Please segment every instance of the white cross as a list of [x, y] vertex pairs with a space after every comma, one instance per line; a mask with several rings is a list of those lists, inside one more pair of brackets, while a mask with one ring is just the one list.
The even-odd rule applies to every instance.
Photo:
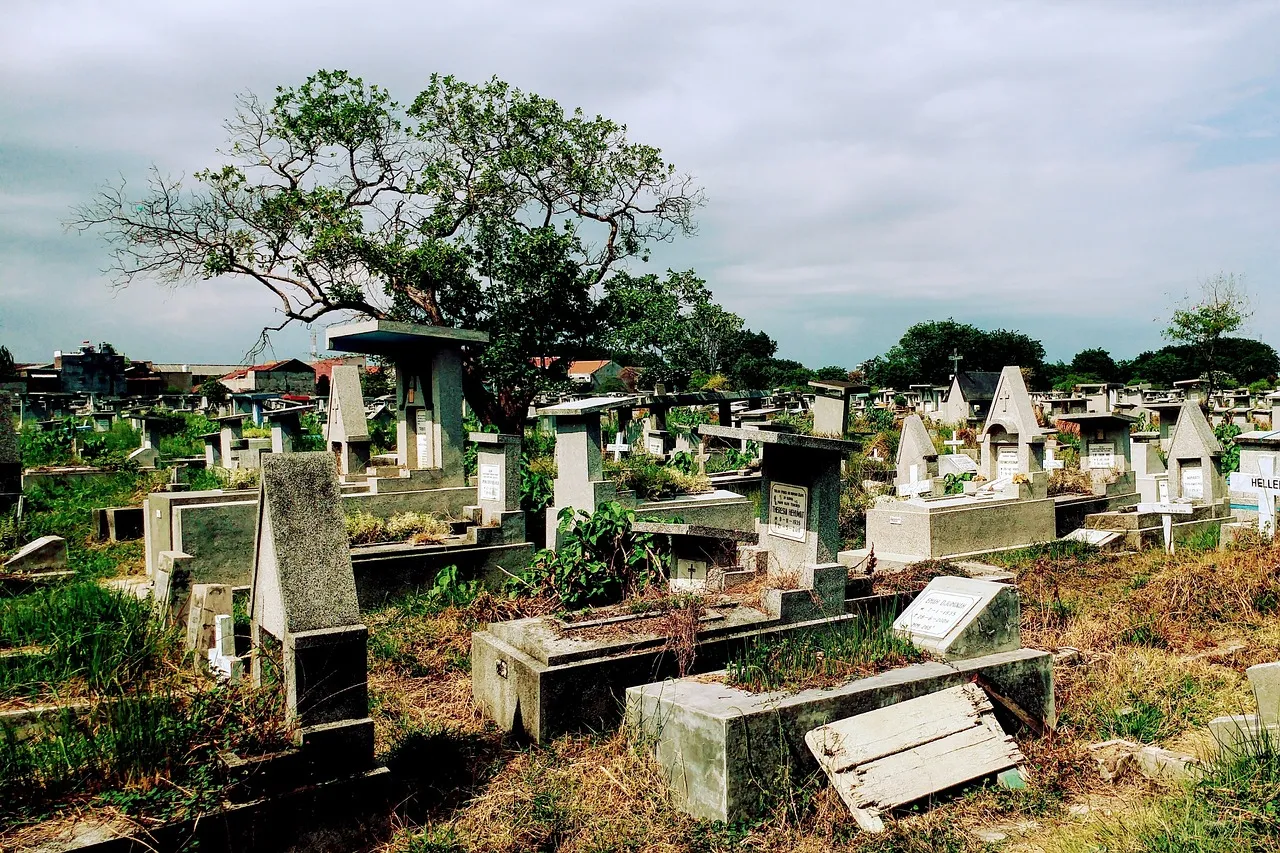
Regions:
[[1259, 474], [1255, 475], [1236, 472], [1230, 476], [1232, 490], [1250, 492], [1256, 495], [1258, 503], [1258, 529], [1263, 535], [1275, 532], [1276, 501], [1280, 494], [1280, 478], [1276, 477], [1275, 467], [1276, 460], [1274, 456], [1259, 456], [1258, 461]]
[[919, 464], [912, 464], [910, 467], [910, 479], [908, 483], [900, 484], [897, 488], [899, 496], [914, 495], [931, 492], [933, 483], [931, 478], [923, 480], [919, 478]]
[[629, 453], [631, 448], [627, 443], [625, 432], [619, 430], [616, 434], [614, 443], [607, 446], [606, 450], [613, 453], [613, 457], [614, 461], [620, 461], [624, 453]]
[[1175, 514], [1184, 515], [1194, 513], [1193, 506], [1189, 503], [1179, 502], [1175, 503], [1164, 501], [1157, 503], [1139, 503], [1137, 509], [1138, 513], [1161, 513], [1163, 535], [1166, 551], [1171, 554], [1175, 553], [1172, 534], [1173, 518]]
[[965, 446], [965, 442], [957, 437], [952, 438], [944, 441], [943, 444], [948, 447], [952, 448], [952, 454], [955, 455], [961, 447]]
[[1056, 448], [1051, 446], [1047, 446], [1044, 467], [1047, 470], [1061, 469], [1065, 467], [1065, 462], [1056, 458]]

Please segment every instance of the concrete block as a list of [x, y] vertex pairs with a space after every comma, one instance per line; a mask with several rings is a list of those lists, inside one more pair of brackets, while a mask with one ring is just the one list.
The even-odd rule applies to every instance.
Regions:
[[295, 677], [288, 680], [288, 707], [304, 727], [343, 720], [362, 719], [368, 716], [367, 661], [367, 627], [361, 624], [289, 633], [285, 643], [285, 671], [295, 673]]
[[1021, 647], [1018, 592], [1014, 586], [966, 577], [938, 577], [931, 581], [894, 623], [894, 630], [910, 639], [920, 648], [937, 654], [950, 661], [1015, 650]]
[[1259, 718], [1264, 726], [1280, 724], [1280, 662], [1270, 662], [1250, 667], [1245, 671], [1257, 701]]
[[56, 536], [43, 536], [25, 545], [5, 562], [4, 567], [5, 571], [11, 573], [36, 573], [66, 570], [68, 565], [68, 551], [66, 539]]
[[982, 675], [1004, 696], [1052, 725], [1055, 721], [1051, 654], [1024, 649], [961, 661], [923, 663], [856, 680], [834, 688], [754, 694], [711, 681], [689, 678], [631, 687], [626, 694], [627, 723], [637, 735], [652, 744], [657, 761], [667, 775], [676, 806], [700, 819], [731, 821], [748, 818], [759, 813], [759, 790], [776, 784], [785, 776], [802, 777], [818, 767], [804, 743], [804, 735], [818, 726], [969, 682], [974, 674]]

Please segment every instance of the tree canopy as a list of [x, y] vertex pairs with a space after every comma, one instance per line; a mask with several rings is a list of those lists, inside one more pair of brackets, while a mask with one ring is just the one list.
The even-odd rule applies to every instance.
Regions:
[[193, 189], [154, 171], [139, 198], [124, 183], [108, 186], [75, 213], [78, 226], [101, 228], [113, 251], [112, 265], [118, 285], [149, 278], [176, 286], [193, 280], [238, 277], [254, 280], [277, 297], [280, 320], [263, 332], [342, 313], [475, 328], [491, 332], [489, 347], [465, 353], [466, 396], [485, 420], [509, 425], [523, 414], [538, 381], [529, 359], [582, 346], [600, 316], [596, 287], [628, 260], [647, 260], [651, 246], [694, 231], [693, 213], [702, 202], [701, 190], [651, 146], [629, 140], [626, 126], [519, 90], [495, 78], [478, 85], [437, 74], [406, 109], [388, 91], [341, 71], [319, 71], [297, 87], [280, 87], [271, 101], [244, 94], [227, 126], [229, 141], [224, 163], [195, 173]]
[[1043, 369], [1045, 352], [1042, 344], [1023, 333], [1001, 329], [989, 331], [950, 319], [939, 321], [929, 321], [915, 324], [906, 330], [899, 342], [882, 355], [871, 360], [867, 365], [867, 377], [874, 384], [881, 387], [905, 388], [911, 384], [926, 383], [937, 385], [945, 384], [953, 372], [952, 353], [962, 356], [959, 366], [960, 371], [998, 371], [1008, 365], [1017, 365], [1038, 374]]

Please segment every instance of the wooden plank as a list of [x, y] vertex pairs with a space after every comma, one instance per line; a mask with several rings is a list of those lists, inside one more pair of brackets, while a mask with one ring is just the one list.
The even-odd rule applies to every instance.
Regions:
[[864, 805], [873, 804], [885, 809], [901, 806], [942, 790], [999, 772], [1022, 763], [1023, 759], [1013, 739], [995, 733], [984, 725], [883, 758], [852, 771]]
[[[942, 738], [979, 725], [978, 714], [966, 711], [958, 702], [941, 702], [937, 706], [919, 706], [903, 709], [901, 719], [879, 718], [873, 721], [864, 721], [859, 717], [847, 719], [818, 728], [806, 734], [806, 743], [826, 772], [844, 772], [852, 766], [864, 764], [924, 743]], [[933, 713], [933, 707], [940, 709]]]
[[883, 829], [880, 811], [905, 805], [933, 793], [1019, 765], [1024, 760], [1012, 739], [1006, 736], [995, 717], [991, 703], [979, 686], [971, 683], [821, 726], [806, 734], [806, 743], [861, 827], [874, 833]]

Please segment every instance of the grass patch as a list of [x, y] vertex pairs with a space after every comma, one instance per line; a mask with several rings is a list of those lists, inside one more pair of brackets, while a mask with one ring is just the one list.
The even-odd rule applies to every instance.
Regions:
[[0, 699], [33, 698], [79, 692], [73, 685], [93, 691], [122, 692], [136, 680], [157, 669], [175, 642], [175, 632], [163, 630], [153, 619], [148, 603], [126, 594], [103, 588], [92, 582], [85, 582], [0, 600], [0, 649], [38, 648], [40, 652], [0, 656]]
[[621, 489], [634, 491], [640, 499], [650, 501], [663, 500], [679, 496], [698, 494], [711, 491], [710, 480], [702, 473], [684, 471], [674, 465], [663, 465], [657, 458], [641, 452], [637, 452], [621, 460], [605, 460], [605, 473], [612, 477]]
[[923, 660], [926, 656], [908, 640], [893, 633], [891, 618], [860, 618], [831, 629], [778, 639], [748, 641], [742, 652], [729, 660], [726, 667], [726, 684], [753, 692], [830, 686]]

